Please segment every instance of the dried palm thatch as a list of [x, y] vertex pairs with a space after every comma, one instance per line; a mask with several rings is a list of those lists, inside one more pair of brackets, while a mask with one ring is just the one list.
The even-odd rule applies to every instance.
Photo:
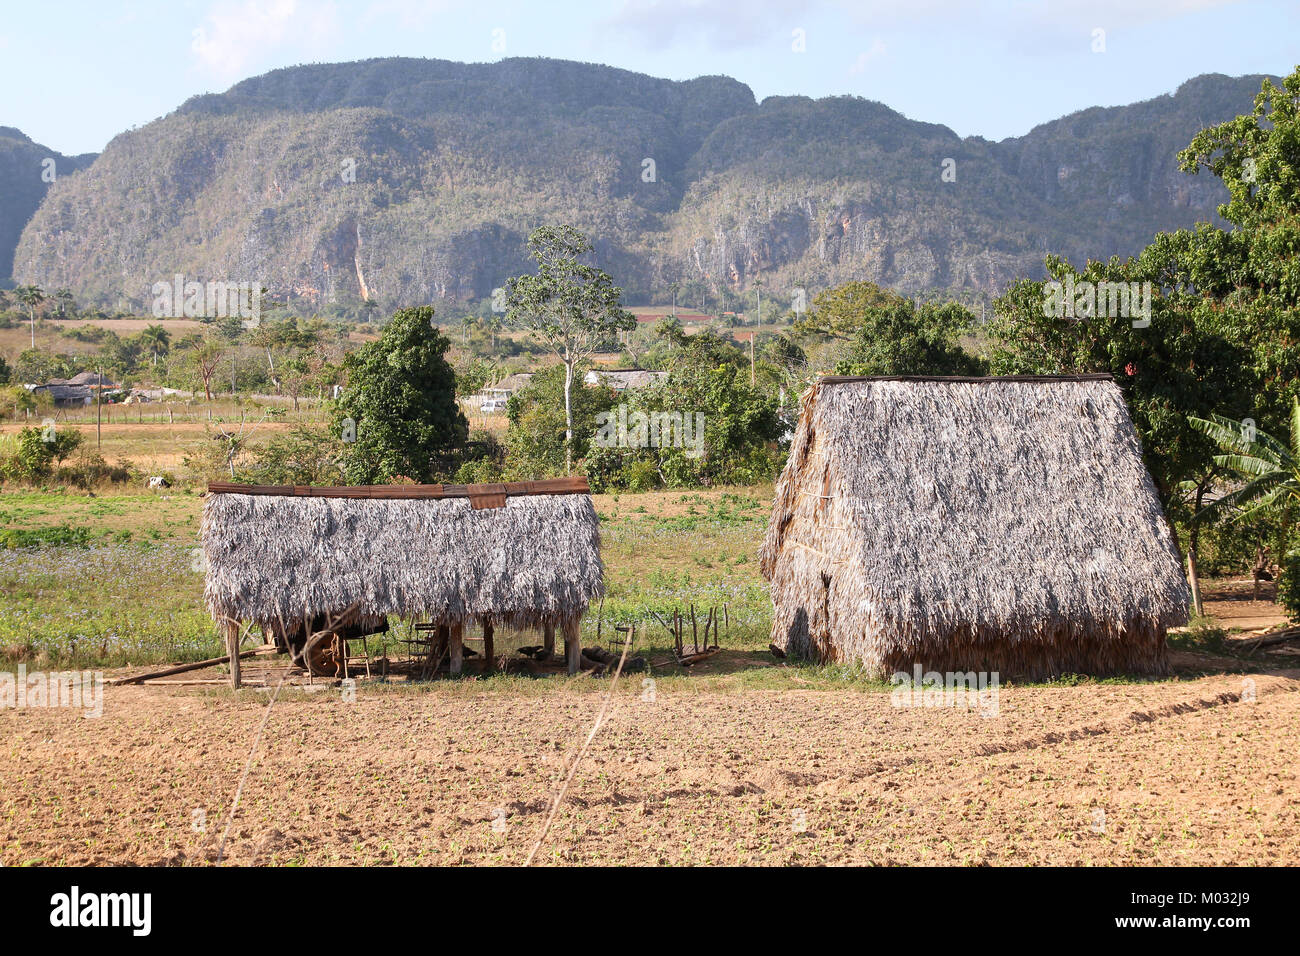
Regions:
[[202, 524], [203, 547], [207, 565], [205, 600], [215, 619], [255, 622], [268, 627], [317, 615], [354, 613], [364, 620], [386, 615], [424, 618], [439, 624], [454, 624], [484, 617], [518, 628], [571, 624], [603, 590], [598, 520], [588, 493], [515, 495], [514, 486], [486, 486], [502, 490], [503, 507], [476, 507], [468, 497], [428, 497], [429, 486], [409, 486], [412, 497], [342, 497], [348, 489], [288, 490], [288, 494], [220, 492], [205, 502]]
[[815, 659], [857, 661], [882, 676], [921, 664], [926, 670], [995, 672], [1034, 679], [1061, 673], [1166, 673], [1166, 629], [1186, 622], [1189, 596], [1175, 544], [1141, 457], [1140, 444], [1121, 394], [1109, 375], [1068, 378], [919, 379], [822, 379], [802, 397], [802, 411], [761, 552], [761, 569], [772, 585], [774, 647]]

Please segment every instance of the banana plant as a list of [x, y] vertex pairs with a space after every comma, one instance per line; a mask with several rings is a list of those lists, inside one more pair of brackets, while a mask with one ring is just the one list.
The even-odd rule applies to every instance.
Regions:
[[1300, 504], [1300, 399], [1293, 399], [1291, 414], [1291, 433], [1289, 442], [1221, 416], [1213, 416], [1209, 419], [1190, 418], [1191, 426], [1215, 441], [1224, 452], [1213, 459], [1219, 466], [1245, 480], [1245, 484], [1206, 506], [1197, 517], [1213, 519], [1227, 515], [1230, 520], [1241, 520], [1261, 512], [1283, 512]]

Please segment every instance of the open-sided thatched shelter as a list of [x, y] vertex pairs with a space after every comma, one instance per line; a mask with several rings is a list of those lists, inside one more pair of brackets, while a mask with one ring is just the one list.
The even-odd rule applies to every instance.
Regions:
[[462, 632], [466, 623], [482, 623], [489, 646], [493, 623], [542, 630], [551, 644], [556, 626], [564, 633], [570, 670], [576, 671], [580, 657], [578, 622], [592, 600], [603, 592], [598, 522], [585, 479], [556, 480], [489, 485], [407, 485], [328, 488], [211, 483], [201, 525], [207, 569], [205, 596], [211, 615], [230, 630], [243, 621], [282, 631], [321, 617], [369, 622], [389, 615], [418, 619], [449, 629], [451, 671], [460, 670]]
[[773, 645], [778, 649], [822, 660], [858, 661], [882, 677], [920, 665], [927, 671], [984, 671], [1031, 678], [1061, 673], [1163, 673], [1167, 668], [1165, 631], [1186, 621], [1189, 595], [1173, 538], [1141, 457], [1140, 444], [1119, 389], [1108, 375], [1063, 377], [949, 378], [823, 378], [806, 393], [787, 465], [780, 479], [760, 562], [774, 599]]

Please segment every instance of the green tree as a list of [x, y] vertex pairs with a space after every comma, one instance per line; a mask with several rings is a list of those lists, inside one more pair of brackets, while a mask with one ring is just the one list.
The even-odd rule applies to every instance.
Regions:
[[1219, 214], [1234, 227], [1227, 231], [1205, 224], [1195, 231], [1174, 233], [1164, 240], [1178, 265], [1173, 278], [1200, 296], [1206, 306], [1230, 316], [1251, 353], [1253, 371], [1259, 384], [1254, 416], [1264, 428], [1283, 429], [1293, 398], [1300, 394], [1300, 66], [1277, 87], [1265, 79], [1251, 112], [1200, 132], [1179, 156], [1182, 168], [1194, 174], [1204, 170], [1220, 178], [1229, 191], [1229, 201], [1219, 207]]
[[[600, 413], [608, 411], [615, 403], [615, 393], [606, 386], [578, 388], [572, 397], [570, 419], [566, 421], [564, 399], [565, 369], [557, 363], [538, 371], [524, 388], [512, 395], [507, 405], [508, 427], [505, 440], [507, 466], [512, 479], [529, 480], [565, 474], [570, 468], [565, 452], [571, 452], [575, 461], [585, 459], [589, 453], [591, 440], [597, 429], [596, 419]], [[573, 434], [572, 446], [565, 440], [570, 423]], [[585, 363], [577, 368], [579, 373], [585, 371]]]
[[565, 369], [564, 396], [566, 429], [565, 438], [565, 473], [573, 471], [573, 430], [572, 387], [576, 365], [592, 354], [601, 340], [609, 334], [635, 327], [635, 318], [621, 307], [622, 292], [602, 270], [579, 260], [593, 249], [587, 238], [570, 225], [540, 227], [528, 239], [529, 252], [537, 264], [537, 274], [510, 278], [506, 285], [507, 320], [528, 329], [546, 348], [559, 357]]
[[821, 335], [846, 341], [854, 339], [859, 335], [865, 316], [874, 310], [909, 303], [906, 297], [868, 281], [852, 281], [822, 292], [815, 297], [807, 314], [795, 324], [794, 331], [802, 335], [808, 334]]
[[55, 293], [54, 298], [57, 303], [57, 309], [59, 316], [64, 317], [75, 314], [75, 300], [72, 292], [66, 288], [61, 288]]
[[354, 430], [355, 440], [346, 443], [344, 474], [349, 484], [383, 483], [401, 475], [422, 482], [433, 478], [435, 458], [465, 445], [469, 425], [455, 398], [455, 374], [445, 356], [451, 344], [433, 325], [434, 309], [428, 306], [397, 311], [376, 342], [369, 343], [346, 356], [343, 367], [348, 381], [333, 411], [334, 435], [342, 436]]
[[1227, 515], [1237, 519], [1248, 519], [1257, 512], [1287, 511], [1300, 505], [1300, 400], [1292, 399], [1289, 443], [1264, 432], [1216, 414], [1209, 418], [1191, 417], [1191, 426], [1211, 438], [1224, 453], [1215, 456], [1215, 463], [1247, 483], [1207, 505], [1203, 513], [1212, 518]]
[[586, 472], [594, 487], [626, 487], [641, 490], [653, 484], [686, 487], [771, 481], [784, 458], [778, 446], [784, 429], [776, 396], [770, 388], [751, 384], [748, 357], [733, 344], [708, 329], [687, 337], [675, 323], [660, 323], [660, 334], [671, 347], [663, 362], [669, 374], [661, 385], [620, 393], [609, 417], [597, 420], [596, 442], [586, 463]]
[[139, 333], [140, 342], [152, 353], [152, 363], [156, 368], [159, 354], [167, 352], [171, 341], [170, 333], [160, 324], [151, 324]]
[[911, 301], [905, 299], [863, 308], [847, 354], [837, 363], [836, 372], [842, 375], [977, 375], [984, 372], [984, 365], [979, 358], [965, 351], [960, 344], [960, 337], [973, 329], [974, 317], [957, 302], [938, 305], [926, 303], [918, 308]]
[[1285, 586], [1278, 589], [1283, 602], [1292, 614], [1300, 614], [1300, 542], [1293, 518], [1300, 503], [1300, 399], [1292, 398], [1289, 442], [1217, 414], [1207, 419], [1192, 417], [1191, 425], [1214, 441], [1223, 453], [1215, 457], [1216, 464], [1245, 483], [1207, 505], [1198, 517], [1208, 520], [1224, 517], [1233, 522], [1245, 522], [1256, 516], [1280, 517], [1285, 529], [1286, 545], [1290, 547], [1283, 559]]
[[210, 402], [213, 398], [211, 387], [218, 366], [226, 351], [217, 339], [193, 336], [190, 353], [195, 372], [202, 384], [205, 391], [205, 399]]

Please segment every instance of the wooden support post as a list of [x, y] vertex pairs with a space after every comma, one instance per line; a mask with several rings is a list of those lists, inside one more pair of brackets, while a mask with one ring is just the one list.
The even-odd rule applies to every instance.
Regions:
[[553, 657], [555, 648], [555, 628], [553, 623], [546, 623], [543, 628], [543, 647], [548, 657]]
[[241, 685], [241, 670], [239, 648], [239, 626], [237, 622], [227, 622], [226, 627], [226, 639], [230, 670], [230, 681], [233, 689], [239, 689]]
[[494, 637], [494, 630], [492, 622], [490, 618], [484, 618], [483, 623], [483, 644], [485, 660], [485, 669], [488, 671], [494, 670], [495, 666]]
[[450, 672], [454, 677], [462, 673], [463, 653], [463, 622], [455, 622], [450, 629]]
[[579, 619], [575, 616], [565, 620], [563, 624], [563, 632], [569, 676], [575, 675], [579, 672], [581, 664], [581, 649]]

